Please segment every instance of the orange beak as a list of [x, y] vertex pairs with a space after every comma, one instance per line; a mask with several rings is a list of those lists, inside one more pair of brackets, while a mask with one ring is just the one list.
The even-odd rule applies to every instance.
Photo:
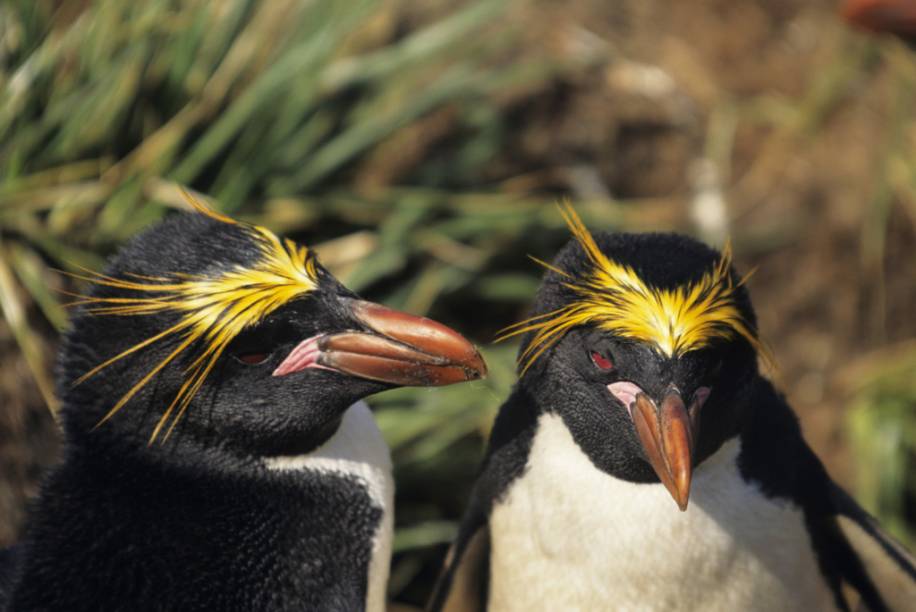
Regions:
[[466, 339], [450, 328], [437, 322], [398, 311], [374, 303], [349, 299], [347, 305], [353, 315], [368, 331], [348, 331], [335, 334], [315, 336], [300, 343], [273, 372], [273, 376], [284, 376], [309, 368], [328, 369], [354, 376], [400, 386], [441, 386], [483, 378], [487, 373], [486, 365], [476, 348]]
[[629, 381], [619, 381], [608, 386], [608, 390], [627, 408], [646, 458], [661, 482], [666, 488], [682, 511], [686, 510], [690, 492], [695, 447], [699, 425], [699, 414], [711, 391], [709, 387], [699, 387], [693, 394], [690, 407], [686, 407], [680, 392], [671, 384], [659, 405], [634, 383]]
[[682, 511], [686, 510], [688, 502], [691, 482], [694, 441], [694, 428], [682, 398], [677, 392], [672, 390], [667, 394], [659, 407], [644, 393], [638, 394], [632, 410], [632, 419], [648, 460], [661, 481], [672, 496]]

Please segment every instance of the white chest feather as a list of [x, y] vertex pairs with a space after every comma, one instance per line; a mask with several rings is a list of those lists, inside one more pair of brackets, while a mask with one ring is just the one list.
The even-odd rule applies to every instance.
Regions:
[[730, 441], [695, 469], [688, 509], [682, 513], [661, 484], [637, 484], [617, 479], [595, 468], [575, 442], [559, 416], [542, 415], [524, 475], [512, 484], [505, 499], [494, 507], [490, 520], [492, 540], [490, 610], [767, 610], [832, 610], [832, 597], [819, 573], [801, 512], [793, 505], [768, 499], [741, 478], [735, 461], [741, 449], [738, 440]]
[[268, 468], [276, 470], [306, 470], [354, 477], [364, 484], [370, 497], [383, 511], [382, 518], [373, 540], [372, 557], [369, 569], [366, 611], [371, 612], [382, 612], [385, 608], [386, 588], [390, 562], [393, 527], [394, 489], [390, 453], [368, 406], [363, 402], [359, 402], [348, 408], [336, 433], [321, 446], [307, 455], [269, 458], [266, 462]]

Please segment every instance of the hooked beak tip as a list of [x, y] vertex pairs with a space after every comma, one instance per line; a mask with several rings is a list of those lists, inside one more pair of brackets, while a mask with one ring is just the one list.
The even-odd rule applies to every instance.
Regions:
[[469, 359], [465, 369], [469, 380], [485, 379], [488, 375], [488, 369], [484, 360], [476, 347], [473, 347], [473, 356]]
[[407, 361], [413, 362], [418, 368], [417, 373], [421, 375], [418, 379], [406, 384], [433, 385], [443, 385], [485, 378], [487, 374], [487, 367], [477, 348], [459, 333], [447, 326], [436, 321], [391, 309], [375, 303], [357, 300], [351, 303], [352, 312], [361, 323], [384, 340], [396, 343], [415, 354], [404, 356]]
[[672, 495], [680, 510], [682, 511], [686, 511], [688, 505], [691, 479], [691, 472], [688, 470], [675, 475], [674, 486], [674, 491], [672, 491]]

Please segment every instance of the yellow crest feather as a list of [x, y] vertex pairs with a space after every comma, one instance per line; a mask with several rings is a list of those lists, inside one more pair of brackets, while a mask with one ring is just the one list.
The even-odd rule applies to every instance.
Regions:
[[242, 223], [214, 211], [183, 191], [184, 195], [194, 210], [222, 223], [232, 224], [246, 230], [261, 254], [253, 265], [245, 267], [239, 265], [211, 276], [170, 273], [155, 277], [130, 274], [128, 278], [116, 278], [90, 271], [70, 276], [101, 286], [124, 290], [134, 295], [130, 297], [101, 297], [81, 295], [70, 306], [85, 305], [87, 313], [93, 315], [137, 316], [171, 312], [180, 315], [177, 323], [97, 365], [73, 383], [78, 385], [115, 362], [167, 338], [178, 338], [177, 346], [128, 390], [100, 421], [99, 425], [111, 418], [157, 374], [193, 345], [199, 343], [203, 347], [186, 370], [183, 384], [155, 427], [150, 439], [152, 444], [172, 415], [172, 422], [165, 434], [167, 438], [229, 344], [242, 330], [257, 323], [279, 307], [317, 287], [316, 260], [310, 250], [288, 239], [282, 240], [265, 228]]
[[742, 315], [735, 299], [737, 289], [746, 281], [747, 277], [734, 284], [729, 273], [731, 262], [731, 248], [727, 244], [717, 264], [697, 281], [672, 289], [660, 289], [649, 286], [630, 267], [611, 260], [599, 249], [592, 236], [568, 202], [559, 208], [570, 230], [588, 258], [591, 269], [583, 278], [575, 278], [552, 266], [545, 266], [570, 280], [562, 283], [577, 295], [578, 299], [556, 310], [523, 321], [504, 329], [498, 340], [530, 332], [534, 333], [532, 340], [520, 356], [524, 371], [571, 328], [589, 323], [619, 336], [647, 343], [669, 358], [708, 346], [715, 339], [742, 337], [759, 353], [764, 351], [755, 331]]

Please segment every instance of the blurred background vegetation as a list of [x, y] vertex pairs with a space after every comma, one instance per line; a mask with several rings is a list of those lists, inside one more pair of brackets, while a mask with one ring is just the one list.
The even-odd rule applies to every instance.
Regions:
[[514, 380], [514, 345], [492, 345], [495, 331], [523, 317], [541, 272], [525, 255], [549, 259], [568, 238], [553, 202], [568, 196], [593, 230], [680, 230], [720, 245], [730, 235], [741, 269], [759, 268], [750, 283], [763, 335], [776, 355], [775, 377], [799, 412], [807, 436], [832, 473], [912, 547], [916, 532], [916, 55], [899, 42], [852, 32], [838, 19], [835, 2], [722, 0], [408, 1], [388, 0], [146, 0], [1, 0], [0, 5], [0, 519], [0, 547], [15, 540], [41, 473], [59, 456], [59, 436], [54, 421], [53, 355], [66, 319], [57, 291], [69, 283], [58, 271], [81, 265], [97, 269], [125, 239], [183, 204], [176, 186], [187, 185], [226, 211], [317, 246], [321, 257], [346, 284], [371, 299], [447, 322], [480, 344], [492, 370], [486, 381], [442, 389], [392, 391], [371, 400], [396, 460], [398, 528], [390, 589], [394, 601], [422, 603], [461, 514], [494, 413]]

